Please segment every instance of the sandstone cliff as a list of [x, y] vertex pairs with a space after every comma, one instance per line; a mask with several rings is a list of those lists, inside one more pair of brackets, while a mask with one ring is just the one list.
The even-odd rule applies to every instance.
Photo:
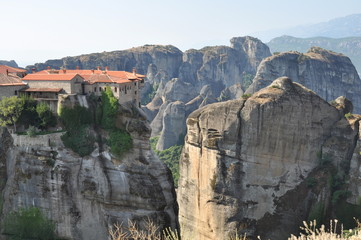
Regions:
[[312, 47], [308, 52], [304, 54], [297, 52], [287, 52], [274, 55], [263, 60], [259, 67], [256, 75], [251, 86], [247, 89], [246, 93], [253, 93], [269, 85], [273, 79], [283, 76], [288, 76], [294, 81], [299, 83], [314, 91], [326, 101], [330, 101], [342, 95], [349, 99], [353, 102], [355, 113], [361, 113], [361, 98], [359, 97], [361, 93], [361, 81], [355, 68], [349, 58], [341, 54], [339, 54], [316, 47]]
[[3, 200], [2, 217], [14, 209], [33, 206], [40, 208], [48, 217], [56, 222], [58, 235], [63, 238], [70, 239], [107, 239], [108, 229], [115, 223], [128, 223], [128, 219], [135, 221], [141, 226], [149, 218], [162, 228], [169, 226], [176, 229], [178, 225], [177, 215], [178, 211], [172, 177], [169, 170], [154, 154], [149, 145], [150, 128], [145, 118], [135, 112], [128, 111], [125, 115], [118, 116], [118, 124], [127, 124], [127, 128], [133, 139], [133, 148], [120, 159], [114, 158], [104, 146], [98, 146], [90, 156], [81, 157], [63, 146], [59, 133], [33, 137], [26, 136], [10, 135], [5, 128], [0, 128], [0, 175], [5, 181], [1, 181], [0, 188]]
[[[179, 218], [183, 233], [188, 234], [196, 239], [226, 239], [237, 231], [254, 237], [261, 234], [262, 239], [286, 239], [292, 233], [297, 233], [302, 221], [312, 217], [320, 207], [320, 218], [332, 215], [330, 208], [338, 208], [331, 201], [337, 188], [328, 179], [338, 175], [343, 180], [349, 169], [351, 158], [354, 154], [353, 163], [358, 166], [359, 150], [354, 150], [358, 133], [358, 120], [346, 120], [343, 116], [346, 103], [339, 99], [338, 109], [329, 104], [310, 90], [284, 77], [276, 80], [269, 86], [257, 92], [251, 98], [234, 100], [209, 105], [194, 112], [187, 119], [187, 136], [180, 163], [180, 178], [178, 192], [178, 202], [180, 207]], [[354, 178], [359, 177], [359, 169], [354, 166]], [[354, 197], [359, 196], [359, 188], [354, 188]]]

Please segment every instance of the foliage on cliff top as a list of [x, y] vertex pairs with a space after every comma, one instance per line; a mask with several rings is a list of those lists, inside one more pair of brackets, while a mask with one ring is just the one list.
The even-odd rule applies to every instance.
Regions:
[[184, 145], [175, 145], [169, 148], [162, 151], [160, 151], [156, 150], [156, 146], [159, 139], [159, 136], [158, 136], [150, 138], [150, 143], [153, 150], [157, 155], [161, 161], [165, 163], [172, 173], [175, 187], [179, 186], [178, 185], [179, 176], [179, 161], [183, 146]]
[[56, 239], [55, 228], [55, 224], [44, 216], [38, 208], [32, 207], [25, 209], [25, 208], [10, 212], [5, 218], [4, 223], [4, 233], [9, 236], [10, 239], [18, 240], [23, 239], [30, 239], [49, 240]]
[[14, 125], [15, 130], [16, 132], [16, 125], [15, 125], [19, 118], [24, 108], [24, 106], [23, 101], [19, 98], [15, 96], [7, 98], [3, 98], [0, 102], [0, 126], [13, 125]]
[[132, 148], [132, 139], [129, 133], [123, 129], [120, 129], [115, 126], [116, 118], [119, 111], [119, 106], [118, 99], [114, 97], [110, 87], [106, 87], [102, 94], [102, 98], [101, 108], [97, 108], [97, 122], [105, 129], [109, 132], [109, 138], [108, 143], [111, 149], [111, 153], [118, 157], [120, 157]]
[[65, 127], [67, 131], [61, 138], [65, 146], [71, 149], [77, 153], [81, 156], [85, 156], [90, 154], [94, 149], [94, 137], [90, 133], [90, 126], [93, 122], [93, 118], [90, 110], [87, 109], [78, 105], [77, 104], [74, 108], [62, 107], [60, 113], [60, 118]]

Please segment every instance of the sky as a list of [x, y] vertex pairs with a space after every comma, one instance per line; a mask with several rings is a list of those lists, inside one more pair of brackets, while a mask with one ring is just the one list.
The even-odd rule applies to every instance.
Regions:
[[46, 60], [97, 52], [121, 50], [148, 44], [174, 45], [183, 51], [192, 48], [201, 48], [208, 45], [229, 45], [229, 40], [233, 37], [253, 35], [257, 32], [323, 22], [336, 18], [354, 14], [361, 13], [361, 0], [355, 0], [230, 0], [114, 0], [64, 0], [60, 1], [38, 0], [0, 0], [0, 60], [14, 60], [22, 67]]

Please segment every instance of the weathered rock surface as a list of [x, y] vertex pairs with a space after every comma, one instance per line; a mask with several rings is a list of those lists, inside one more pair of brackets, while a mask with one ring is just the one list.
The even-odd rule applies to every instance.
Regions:
[[128, 115], [119, 117], [117, 124], [123, 124], [127, 121], [127, 130], [131, 133], [133, 140], [133, 148], [119, 160], [111, 156], [106, 149], [102, 150], [98, 148], [89, 156], [82, 158], [64, 147], [60, 139], [61, 133], [34, 137], [11, 135], [3, 127], [0, 131], [0, 175], [4, 180], [0, 186], [4, 197], [2, 218], [10, 211], [18, 208], [34, 206], [40, 208], [48, 217], [56, 222], [59, 236], [68, 239], [107, 239], [107, 231], [115, 222], [127, 224], [129, 219], [141, 224], [149, 218], [162, 228], [169, 226], [176, 229], [178, 225], [177, 215], [178, 211], [172, 177], [169, 170], [154, 154], [149, 145], [150, 128], [143, 116]]
[[[66, 68], [70, 69], [78, 67], [88, 69], [107, 66], [112, 70], [121, 70], [132, 71], [133, 66], [137, 68], [137, 72], [147, 75], [145, 86], [142, 91], [142, 99], [153, 100], [143, 109], [152, 122], [153, 136], [159, 136], [164, 129], [172, 129], [176, 127], [171, 124], [179, 120], [171, 120], [173, 115], [167, 116], [164, 112], [170, 102], [182, 101], [187, 107], [186, 113], [183, 117], [184, 123], [189, 113], [204, 105], [220, 100], [228, 100], [242, 95], [251, 78], [255, 75], [257, 67], [262, 59], [271, 55], [268, 47], [259, 40], [251, 37], [238, 37], [231, 39], [231, 47], [224, 46], [206, 47], [199, 50], [191, 49], [183, 53], [174, 46], [149, 45], [120, 51], [98, 53], [47, 61], [26, 67], [29, 70], [35, 67], [39, 70], [44, 69], [48, 66], [52, 68]], [[161, 138], [163, 142], [175, 142], [168, 138], [169, 134], [162, 134]], [[164, 144], [158, 144], [158, 150], [163, 150]], [[184, 136], [185, 132], [179, 132], [177, 138]], [[201, 93], [204, 87], [207, 87], [207, 94]], [[181, 114], [173, 117], [180, 120]], [[163, 122], [168, 125], [163, 127]]]
[[[358, 133], [358, 123], [346, 120], [340, 112], [310, 90], [292, 81], [288, 78], [282, 77], [272, 82], [270, 86], [259, 91], [246, 100], [242, 99], [213, 104], [197, 110], [190, 114], [187, 120], [187, 136], [180, 163], [180, 178], [178, 191], [179, 217], [183, 232], [188, 233], [196, 239], [226, 239], [237, 231], [254, 237], [260, 234], [262, 239], [286, 239], [292, 233], [297, 233], [303, 220], [307, 220], [314, 208], [320, 204], [327, 210], [330, 204], [332, 192], [331, 186], [327, 183], [331, 173], [327, 169], [319, 168], [322, 161], [330, 161], [338, 170], [338, 174], [344, 174], [348, 172]], [[317, 182], [317, 187], [309, 187], [310, 178]]]
[[[179, 69], [178, 78], [170, 81], [163, 85], [159, 85], [157, 92], [152, 102], [145, 107], [145, 111], [153, 113], [149, 115], [156, 116], [152, 120], [152, 136], [160, 135], [160, 142], [173, 142], [183, 136], [186, 132], [178, 132], [174, 139], [169, 138], [170, 135], [161, 133], [166, 129], [174, 129], [178, 126], [171, 124], [180, 121], [185, 121], [188, 114], [202, 106], [221, 100], [226, 100], [236, 98], [243, 94], [243, 90], [247, 84], [246, 77], [255, 74], [259, 62], [264, 58], [270, 56], [269, 48], [257, 39], [251, 37], [231, 38], [231, 47], [222, 46], [208, 47], [198, 50], [193, 49], [186, 51], [183, 55], [183, 61]], [[163, 106], [175, 101], [182, 101], [186, 106], [186, 114], [168, 115]], [[167, 145], [161, 144], [157, 144], [157, 150], [164, 150]], [[174, 116], [175, 120], [171, 120]]]
[[269, 85], [273, 79], [283, 76], [289, 77], [295, 82], [297, 82], [314, 91], [321, 97], [327, 101], [330, 101], [340, 96], [344, 96], [353, 102], [355, 113], [361, 113], [361, 98], [359, 97], [361, 93], [361, 81], [355, 68], [349, 58], [343, 55], [328, 51], [318, 47], [314, 47], [304, 54], [297, 52], [287, 52], [274, 55], [263, 60], [259, 67], [256, 75], [251, 86], [247, 89], [246, 93], [253, 93]]

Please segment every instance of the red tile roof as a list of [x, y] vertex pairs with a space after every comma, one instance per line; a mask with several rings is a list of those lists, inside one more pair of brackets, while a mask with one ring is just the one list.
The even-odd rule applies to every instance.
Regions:
[[62, 91], [62, 88], [29, 88], [21, 91], [26, 92], [53, 92], [58, 93]]
[[26, 70], [25, 69], [21, 69], [8, 66], [4, 65], [0, 65], [0, 73], [6, 73], [4, 74], [8, 73], [6, 71], [7, 69], [9, 73], [18, 73], [18, 72], [22, 73], [26, 73]]
[[[41, 75], [49, 76], [52, 75], [61, 76], [71, 74], [78, 74], [84, 78], [84, 80], [92, 84], [99, 82], [102, 83], [125, 83], [129, 82], [142, 80], [146, 76], [140, 74], [132, 73], [124, 71], [114, 71], [92, 70], [55, 70], [51, 69], [53, 70], [43, 70], [39, 72], [38, 72], [34, 74]], [[33, 75], [31, 74], [30, 74], [26, 76]]]
[[25, 85], [21, 80], [21, 78], [17, 76], [12, 74], [0, 73], [0, 85], [3, 86], [21, 85]]
[[75, 78], [77, 75], [81, 77], [80, 75], [75, 73], [69, 74], [48, 74], [36, 73], [34, 74], [30, 74], [26, 75], [23, 79], [25, 81], [69, 81]]

